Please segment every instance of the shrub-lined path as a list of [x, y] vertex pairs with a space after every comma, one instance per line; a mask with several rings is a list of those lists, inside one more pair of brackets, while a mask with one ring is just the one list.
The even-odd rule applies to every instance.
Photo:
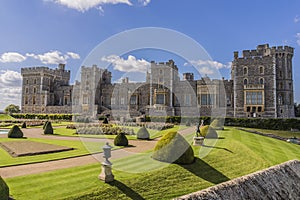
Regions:
[[[0, 168], [0, 175], [4, 178], [8, 178], [38, 173], [51, 171], [73, 167], [86, 165], [96, 163], [103, 160], [103, 153], [97, 153], [97, 154], [81, 156], [72, 158], [68, 158], [60, 160], [29, 164], [15, 166], [3, 167]], [[143, 152], [153, 149], [158, 139], [148, 141], [138, 140], [130, 140], [129, 143], [130, 147], [114, 150], [112, 152], [112, 160], [132, 155], [136, 153]], [[51, 135], [46, 135], [42, 134], [42, 130], [39, 128], [34, 128], [30, 129], [22, 129], [24, 137], [33, 138], [45, 138], [61, 140], [70, 140], [79, 141], [83, 139], [78, 137], [70, 137]], [[113, 145], [113, 139], [84, 138], [84, 142], [85, 141], [97, 141], [108, 142]], [[188, 134], [195, 131], [195, 127], [190, 127], [178, 132], [183, 135]], [[100, 162], [99, 164], [99, 170], [100, 168]]]

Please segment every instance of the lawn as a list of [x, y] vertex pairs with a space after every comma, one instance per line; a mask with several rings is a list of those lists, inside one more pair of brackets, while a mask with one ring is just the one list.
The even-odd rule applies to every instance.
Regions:
[[[134, 173], [145, 167], [151, 169], [151, 165], [155, 166], [158, 162], [149, 159], [150, 154], [139, 154], [125, 158], [113, 160], [113, 171], [116, 181], [110, 184], [106, 184], [96, 179], [100, 172], [100, 164], [91, 165], [26, 176], [6, 179], [7, 182], [10, 187], [12, 196], [16, 199], [121, 199], [169, 199], [206, 188], [213, 185], [278, 164], [291, 159], [300, 159], [300, 145], [291, 144], [286, 142], [230, 128], [227, 128], [223, 131], [218, 131], [219, 135], [219, 139], [214, 147], [196, 147], [194, 150], [196, 156], [201, 155], [202, 148], [210, 148], [211, 152], [205, 157], [201, 159], [197, 158], [194, 164], [182, 166], [174, 164], [168, 165], [150, 170], [143, 170], [143, 173]], [[191, 143], [192, 133], [186, 137]]]
[[[76, 136], [85, 137], [100, 138], [113, 139], [117, 136], [115, 135], [87, 135], [89, 134], [79, 135], [75, 134], [77, 130], [73, 129], [68, 129], [64, 127], [57, 127], [55, 128], [54, 129], [54, 134], [62, 136]], [[161, 136], [167, 132], [172, 131], [176, 131], [181, 130], [187, 128], [186, 126], [174, 126], [173, 128], [160, 131], [158, 130], [148, 129], [148, 130], [150, 134], [150, 139], [153, 139], [161, 137]], [[126, 126], [125, 128], [133, 129], [135, 134], [136, 133], [137, 133], [140, 128], [141, 127], [136, 127]], [[137, 140], [136, 135], [127, 135], [127, 138], [130, 140]]]
[[[291, 138], [295, 137], [300, 138], [300, 131], [293, 132], [291, 131], [275, 130], [260, 129], [256, 129], [252, 128], [251, 130], [253, 130], [266, 134], [271, 134], [280, 136], [286, 138]], [[250, 128], [245, 128], [246, 130]]]
[[0, 114], [0, 120], [14, 120], [16, 119], [11, 116], [6, 114], [5, 114]]
[[[11, 157], [4, 149], [0, 148], [0, 167], [14, 165], [30, 163], [42, 162], [46, 161], [55, 160], [66, 158], [74, 157], [83, 155], [87, 155], [92, 153], [101, 152], [102, 150], [101, 146], [104, 146], [104, 142], [85, 142], [85, 144], [84, 144], [80, 141], [59, 140], [49, 139], [48, 139], [29, 138], [25, 140], [31, 141], [57, 145], [69, 147], [74, 148], [74, 150], [62, 152], [47, 154], [36, 155], [32, 156], [18, 157]], [[26, 139], [16, 139], [4, 138], [0, 138], [0, 142], [13, 141], [23, 141]], [[88, 145], [88, 150], [87, 148]]]

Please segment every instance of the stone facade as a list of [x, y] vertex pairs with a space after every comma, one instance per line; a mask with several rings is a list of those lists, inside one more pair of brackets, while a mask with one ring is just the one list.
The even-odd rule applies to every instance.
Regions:
[[134, 83], [125, 78], [119, 83], [111, 83], [112, 74], [106, 69], [101, 69], [96, 66], [81, 68], [81, 78], [73, 86], [69, 85], [70, 71], [66, 71], [63, 65], [59, 65], [58, 69], [53, 70], [45, 67], [27, 68], [22, 68], [23, 82], [22, 111], [38, 113], [58, 112], [75, 113], [87, 116], [94, 117], [98, 114], [111, 114], [116, 117], [136, 117], [141, 115], [172, 116], [217, 116], [240, 117], [289, 118], [294, 117], [292, 67], [293, 47], [274, 47], [270, 48], [268, 44], [258, 46], [255, 50], [244, 50], [242, 57], [239, 57], [238, 52], [234, 52], [234, 57], [231, 70], [231, 80], [219, 79], [212, 80], [208, 77], [203, 77], [199, 80], [194, 80], [194, 73], [184, 73], [182, 81], [180, 79], [178, 69], [173, 60], [157, 63], [152, 60], [145, 82]]

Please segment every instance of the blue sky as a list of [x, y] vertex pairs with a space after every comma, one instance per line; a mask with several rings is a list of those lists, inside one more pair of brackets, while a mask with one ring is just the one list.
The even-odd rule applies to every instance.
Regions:
[[[250, 1], [192, 0], [187, 1], [171, 0], [66, 0], [2, 0], [0, 4], [0, 85], [0, 111], [10, 103], [20, 104], [20, 71], [21, 67], [34, 66], [47, 66], [52, 68], [56, 67], [58, 62], [65, 62], [68, 69], [73, 70], [71, 83], [74, 81], [77, 71], [91, 51], [100, 43], [114, 35], [127, 30], [144, 27], [160, 27], [174, 30], [187, 35], [203, 46], [215, 62], [221, 69], [222, 76], [229, 79], [228, 63], [233, 59], [233, 51], [241, 51], [245, 49], [255, 49], [258, 44], [268, 43], [272, 46], [289, 45], [295, 48], [294, 62], [294, 74], [295, 100], [300, 103], [300, 70], [298, 66], [300, 62], [300, 16], [300, 1], [296, 0], [284, 1], [268, 1], [254, 0]], [[118, 58], [110, 59], [113, 64], [123, 66], [121, 62], [140, 64], [144, 59], [147, 63], [152, 60], [159, 61], [166, 61], [173, 58], [180, 68], [184, 69], [184, 60], [177, 56], [157, 51], [147, 51], [141, 52], [136, 51]], [[127, 59], [129, 55], [135, 56], [129, 62]]]

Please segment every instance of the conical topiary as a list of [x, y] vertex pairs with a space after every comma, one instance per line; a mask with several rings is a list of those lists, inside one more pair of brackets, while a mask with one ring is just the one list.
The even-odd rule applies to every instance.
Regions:
[[218, 135], [214, 128], [208, 125], [206, 125], [201, 127], [200, 128], [200, 134], [202, 137], [211, 138], [218, 138]]
[[9, 198], [9, 188], [8, 186], [2, 178], [0, 175], [0, 199], [3, 200], [8, 200]]
[[22, 126], [20, 127], [23, 128], [27, 128], [26, 122], [23, 122]]
[[158, 141], [154, 149], [154, 154], [153, 152], [152, 158], [156, 160], [169, 163], [184, 164], [190, 164], [194, 162], [194, 153], [192, 148], [188, 142], [181, 135], [176, 132], [168, 132]]
[[48, 122], [45, 127], [44, 132], [44, 134], [53, 134], [53, 130], [51, 122]]
[[216, 130], [224, 130], [224, 118], [217, 118], [215, 119], [214, 119], [210, 125], [210, 126]]
[[8, 138], [21, 138], [23, 137], [23, 133], [17, 125], [14, 125], [10, 130], [8, 133]]
[[46, 126], [49, 121], [45, 121], [43, 126], [43, 130], [44, 130]]
[[107, 118], [105, 118], [104, 117], [103, 124], [108, 124], [109, 123]]
[[138, 130], [137, 135], [137, 139], [148, 140], [150, 137], [150, 135], [148, 131], [145, 127], [142, 127]]
[[124, 132], [120, 132], [122, 133], [117, 133], [119, 134], [115, 137], [114, 141], [114, 145], [117, 146], [128, 146], [128, 140]]

